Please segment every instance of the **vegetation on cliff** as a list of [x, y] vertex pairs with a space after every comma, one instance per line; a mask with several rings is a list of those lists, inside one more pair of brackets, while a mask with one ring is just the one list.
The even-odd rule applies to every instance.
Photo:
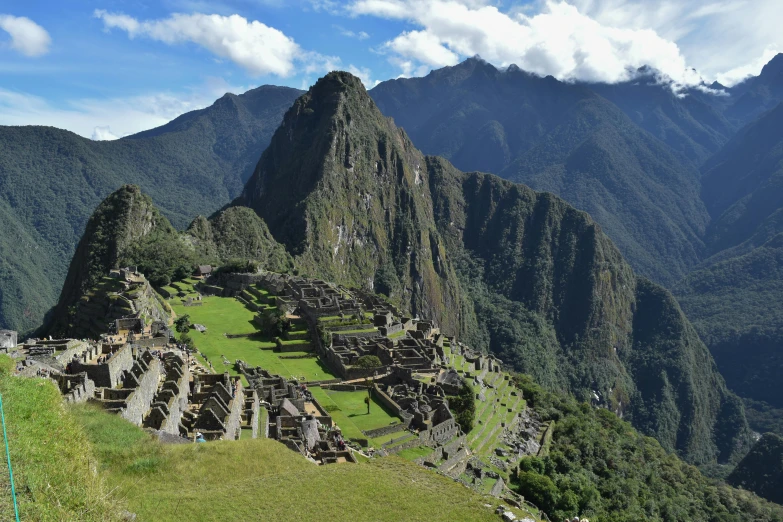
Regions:
[[736, 467], [726, 480], [731, 484], [753, 492], [762, 497], [779, 504], [783, 504], [783, 437], [775, 434], [767, 433], [758, 440], [751, 450]]
[[546, 420], [556, 421], [549, 453], [546, 457], [530, 457], [523, 459], [513, 485], [521, 494], [537, 503], [554, 521], [576, 514], [604, 522], [648, 520], [653, 521], [777, 521], [783, 520], [783, 507], [763, 501], [752, 494], [706, 478], [699, 471], [665, 450], [655, 439], [641, 435], [630, 424], [604, 409], [597, 409], [561, 394], [547, 392], [528, 376], [518, 375], [515, 380], [530, 405]]

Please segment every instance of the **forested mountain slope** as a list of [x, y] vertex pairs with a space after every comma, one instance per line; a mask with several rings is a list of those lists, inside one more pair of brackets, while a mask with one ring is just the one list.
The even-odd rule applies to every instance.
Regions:
[[47, 127], [0, 127], [0, 247], [0, 328], [11, 328], [25, 333], [40, 324], [46, 311], [54, 305], [76, 245], [93, 210], [104, 197], [126, 183], [135, 183], [142, 187], [177, 227], [185, 227], [195, 214], [211, 214], [237, 195], [286, 110], [301, 92], [291, 88], [264, 86], [239, 96], [227, 94], [209, 108], [189, 113], [160, 128], [112, 142], [93, 142], [66, 131]]
[[764, 435], [753, 447], [751, 451], [737, 466], [729, 477], [728, 482], [736, 487], [741, 487], [751, 491], [773, 502], [783, 505], [783, 437], [769, 433]]
[[138, 186], [126, 185], [109, 195], [96, 209], [88, 221], [84, 234], [71, 261], [66, 280], [57, 305], [41, 330], [42, 334], [63, 337], [74, 336], [78, 301], [84, 298], [110, 270], [127, 266], [136, 266], [156, 288], [190, 276], [195, 265], [205, 264], [247, 263], [250, 259], [263, 268], [282, 272], [292, 268], [291, 256], [272, 237], [264, 222], [249, 208], [231, 207], [218, 212], [210, 220], [199, 215], [185, 232], [178, 232], [156, 206], [150, 196], [144, 194]]
[[703, 339], [709, 346], [729, 385], [743, 396], [768, 403], [775, 408], [783, 408], [783, 396], [780, 392], [780, 383], [783, 378], [783, 255], [783, 118], [783, 103], [741, 131], [706, 166], [703, 181], [703, 198], [714, 218], [707, 235], [707, 246], [714, 255], [676, 286], [675, 292]]
[[[710, 107], [695, 100], [680, 101], [666, 87], [573, 85], [528, 74], [514, 66], [502, 71], [475, 57], [453, 67], [442, 68], [423, 78], [390, 80], [375, 87], [370, 93], [382, 112], [406, 130], [416, 145], [426, 153], [441, 155], [463, 170], [482, 170], [559, 195], [579, 209], [588, 211], [602, 226], [637, 270], [659, 282], [674, 283], [699, 261], [702, 234], [709, 218], [699, 199], [699, 174], [694, 164], [716, 151], [727, 138], [728, 123]], [[596, 94], [593, 88], [616, 101], [622, 109]]]
[[272, 236], [292, 253], [300, 270], [310, 275], [380, 291], [417, 314], [435, 318], [446, 332], [461, 335], [477, 348], [489, 349], [551, 388], [568, 389], [582, 399], [598, 396], [598, 402], [629, 417], [640, 428], [692, 462], [728, 461], [750, 443], [741, 403], [726, 388], [708, 352], [670, 294], [653, 283], [638, 278], [611, 241], [591, 218], [552, 194], [542, 194], [492, 175], [459, 172], [445, 159], [421, 155], [404, 132], [381, 114], [357, 78], [345, 73], [329, 73], [298, 100], [288, 112], [236, 204], [251, 206], [267, 223]]
[[641, 70], [639, 76], [632, 81], [613, 84], [587, 84], [592, 90], [613, 103], [619, 108], [637, 125], [689, 160], [694, 166], [698, 167], [719, 150], [734, 133], [736, 128], [722, 113], [720, 105], [721, 97], [692, 88], [682, 93], [674, 93], [669, 85], [660, 82], [653, 70]]

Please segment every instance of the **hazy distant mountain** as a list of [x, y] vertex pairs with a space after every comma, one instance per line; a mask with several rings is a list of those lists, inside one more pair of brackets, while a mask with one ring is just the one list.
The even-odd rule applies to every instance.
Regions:
[[704, 168], [702, 197], [713, 218], [705, 240], [709, 252], [713, 254], [699, 269], [690, 274], [676, 287], [675, 291], [702, 338], [709, 345], [718, 365], [730, 386], [744, 396], [767, 402], [774, 407], [783, 408], [783, 396], [780, 392], [780, 384], [783, 379], [783, 103], [740, 131]]
[[111, 192], [126, 183], [137, 183], [148, 193], [176, 227], [185, 227], [195, 214], [210, 214], [227, 203], [238, 194], [286, 110], [301, 92], [291, 88], [264, 86], [238, 96], [228, 93], [208, 108], [188, 113], [161, 127], [113, 142], [96, 142], [82, 138], [70, 132], [48, 127], [0, 127], [0, 327], [27, 331], [41, 323], [44, 313], [55, 303], [66, 274], [67, 266], [90, 214], [99, 202]]
[[783, 101], [783, 52], [773, 58], [770, 62], [766, 64], [758, 76], [752, 77], [733, 87], [729, 91], [731, 95], [731, 102], [725, 111], [726, 116], [737, 124], [742, 125], [752, 121], [764, 112], [773, 108]]
[[615, 104], [635, 123], [698, 167], [721, 148], [736, 131], [735, 126], [722, 114], [720, 107], [727, 96], [718, 96], [701, 92], [696, 89], [687, 90], [679, 94], [674, 93], [670, 86], [659, 82], [653, 71], [648, 71], [632, 81], [615, 84], [589, 84], [592, 90]]

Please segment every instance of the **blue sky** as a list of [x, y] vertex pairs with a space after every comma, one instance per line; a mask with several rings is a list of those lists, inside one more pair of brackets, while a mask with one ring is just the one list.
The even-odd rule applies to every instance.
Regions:
[[86, 137], [113, 138], [157, 126], [186, 111], [206, 106], [227, 91], [238, 93], [264, 83], [306, 88], [330, 69], [346, 69], [360, 76], [369, 89], [377, 82], [400, 76], [424, 75], [431, 69], [454, 64], [476, 53], [500, 67], [512, 63], [537, 74], [551, 74], [563, 80], [624, 81], [635, 67], [651, 64], [677, 84], [685, 85], [718, 79], [730, 84], [758, 71], [778, 50], [779, 25], [783, 17], [783, 3], [779, 0], [522, 0], [223, 0], [217, 3], [198, 0], [127, 1], [47, 0], [7, 0], [0, 5], [0, 125], [51, 125], [71, 130]]

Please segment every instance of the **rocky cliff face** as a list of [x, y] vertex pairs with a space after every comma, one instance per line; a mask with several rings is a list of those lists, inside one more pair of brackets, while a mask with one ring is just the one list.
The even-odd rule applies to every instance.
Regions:
[[492, 351], [549, 387], [564, 389], [631, 417], [644, 431], [695, 463], [727, 460], [748, 446], [748, 431], [741, 405], [726, 388], [707, 351], [669, 293], [648, 281], [638, 279], [612, 243], [590, 217], [550, 194], [542, 194], [492, 175], [460, 172], [443, 158], [425, 157], [414, 148], [405, 133], [382, 116], [357, 79], [345, 73], [332, 73], [322, 79], [290, 109], [237, 203], [251, 206], [268, 224], [272, 235], [296, 255], [296, 262], [306, 273], [386, 293], [415, 313], [435, 318], [446, 332], [460, 335], [476, 347]]
[[447, 331], [457, 331], [458, 321], [451, 312], [458, 301], [458, 284], [434, 223], [427, 169], [424, 156], [414, 148], [407, 136], [380, 113], [358, 79], [346, 73], [332, 73], [321, 80], [289, 110], [237, 203], [251, 207], [266, 221], [273, 236], [295, 254], [299, 268], [307, 274], [371, 289], [378, 285], [378, 290], [409, 306], [413, 313], [436, 318]]

